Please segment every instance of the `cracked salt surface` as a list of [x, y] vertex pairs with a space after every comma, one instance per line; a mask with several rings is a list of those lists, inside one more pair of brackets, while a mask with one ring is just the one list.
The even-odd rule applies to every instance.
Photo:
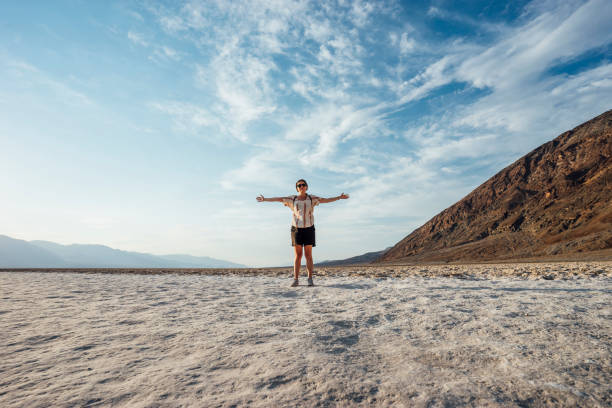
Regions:
[[291, 278], [183, 275], [134, 275], [1, 272], [0, 278], [0, 407], [72, 406], [546, 406], [612, 406], [611, 307], [612, 281], [609, 277], [558, 281], [539, 281], [505, 278], [489, 280], [442, 278], [375, 279], [350, 277], [315, 278], [317, 286], [290, 288]]

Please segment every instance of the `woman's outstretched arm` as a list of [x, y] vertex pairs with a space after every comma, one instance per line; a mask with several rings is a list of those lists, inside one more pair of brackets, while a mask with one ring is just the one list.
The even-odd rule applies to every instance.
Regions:
[[342, 199], [348, 199], [349, 197], [349, 195], [342, 193], [342, 194], [336, 197], [326, 198], [319, 197], [319, 203], [328, 203], [336, 201]]
[[264, 198], [265, 197], [261, 194], [255, 199], [259, 202], [284, 202], [282, 201], [286, 199], [289, 197], [282, 197]]

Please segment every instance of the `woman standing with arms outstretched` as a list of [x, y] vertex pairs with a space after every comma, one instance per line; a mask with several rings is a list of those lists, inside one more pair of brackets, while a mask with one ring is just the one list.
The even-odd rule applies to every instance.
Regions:
[[312, 248], [316, 246], [315, 239], [315, 232], [313, 212], [315, 206], [321, 203], [327, 203], [336, 201], [340, 199], [347, 199], [350, 197], [343, 193], [339, 196], [330, 198], [323, 198], [306, 194], [309, 186], [305, 180], [301, 179], [296, 182], [296, 188], [298, 195], [283, 197], [266, 198], [262, 195], [257, 197], [257, 202], [281, 202], [292, 210], [293, 215], [292, 219], [291, 236], [291, 240], [295, 255], [294, 262], [294, 281], [292, 287], [298, 286], [302, 255], [305, 254], [308, 274], [308, 286], [313, 286], [313, 267]]

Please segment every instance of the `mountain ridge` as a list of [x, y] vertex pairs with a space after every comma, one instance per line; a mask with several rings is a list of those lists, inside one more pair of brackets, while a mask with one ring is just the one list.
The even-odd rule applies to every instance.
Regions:
[[247, 266], [228, 261], [211, 258], [177, 254], [169, 255], [157, 255], [121, 250], [98, 244], [76, 244], [64, 245], [42, 240], [27, 241], [12, 238], [4, 235], [0, 235], [0, 267], [7, 268], [26, 268], [30, 267], [43, 268], [194, 268], [242, 268]]
[[480, 261], [508, 259], [551, 257], [612, 249], [612, 111], [607, 111], [531, 151], [493, 176], [456, 203], [441, 212], [401, 240], [375, 262], [395, 262], [400, 261], [419, 262]]
[[386, 253], [391, 247], [389, 247], [383, 250], [370, 252], [344, 259], [336, 260], [327, 260], [315, 263], [315, 266], [344, 266], [358, 264], [363, 264], [370, 263], [378, 259]]

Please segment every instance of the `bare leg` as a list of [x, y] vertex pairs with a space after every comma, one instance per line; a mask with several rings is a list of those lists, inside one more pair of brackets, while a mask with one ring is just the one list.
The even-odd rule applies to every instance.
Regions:
[[303, 248], [301, 245], [296, 244], [294, 247], [295, 256], [294, 261], [294, 279], [298, 281], [299, 278]]
[[313, 276], [313, 264], [312, 249], [312, 245], [305, 245], [304, 248], [305, 255], [306, 259], [306, 263], [308, 274], [308, 278], [312, 278]]

